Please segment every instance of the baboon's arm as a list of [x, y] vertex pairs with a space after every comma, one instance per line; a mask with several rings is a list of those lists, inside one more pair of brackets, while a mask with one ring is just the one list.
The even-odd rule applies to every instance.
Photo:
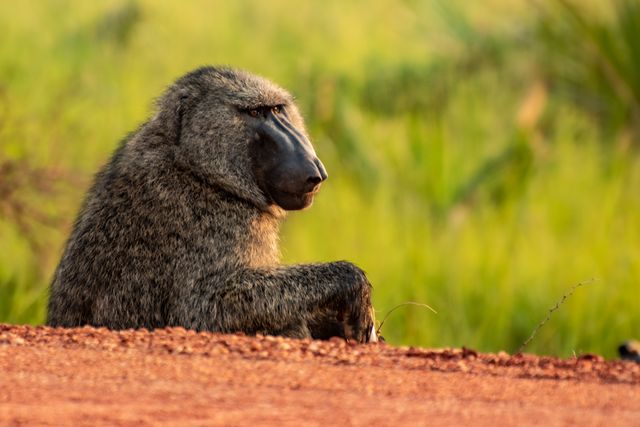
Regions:
[[307, 327], [312, 324], [318, 327], [319, 317], [327, 319], [327, 312], [334, 312], [338, 320], [344, 322], [343, 334], [348, 338], [363, 342], [367, 339], [372, 326], [370, 297], [371, 287], [363, 271], [351, 263], [340, 261], [331, 263], [282, 266], [271, 268], [243, 269], [231, 274], [224, 285], [216, 288], [214, 316], [215, 328], [222, 331], [241, 331], [279, 334], [295, 326], [304, 328], [311, 335]]

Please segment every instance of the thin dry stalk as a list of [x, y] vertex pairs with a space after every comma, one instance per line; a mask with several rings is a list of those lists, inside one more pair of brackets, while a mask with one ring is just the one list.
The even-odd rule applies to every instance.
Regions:
[[558, 300], [554, 306], [549, 309], [546, 318], [543, 320], [536, 326], [531, 334], [520, 347], [517, 352], [517, 354], [521, 353], [532, 340], [533, 340], [540, 328], [550, 320], [551, 316], [565, 301], [568, 298], [580, 287], [593, 283], [598, 279], [592, 277], [591, 279], [576, 284]]
[[409, 305], [413, 305], [418, 306], [429, 309], [431, 311], [437, 315], [437, 311], [433, 309], [433, 308], [426, 304], [416, 302], [408, 301], [409, 302], [404, 302], [395, 306], [387, 312], [377, 329], [376, 332], [377, 335], [380, 335], [380, 332], [383, 325], [391, 313], [397, 309], [404, 306]]

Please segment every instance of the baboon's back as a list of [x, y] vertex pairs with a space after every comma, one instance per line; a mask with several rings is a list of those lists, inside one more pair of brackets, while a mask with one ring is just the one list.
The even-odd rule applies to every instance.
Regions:
[[49, 302], [48, 325], [69, 327], [89, 324], [117, 329], [138, 327], [163, 326], [165, 319], [162, 302], [167, 300], [166, 275], [161, 271], [169, 269], [170, 257], [163, 259], [164, 251], [152, 252], [159, 248], [167, 224], [160, 224], [167, 216], [163, 217], [162, 206], [152, 197], [151, 190], [141, 178], [145, 175], [144, 170], [132, 175], [123, 159], [124, 144], [115, 154], [109, 164], [98, 174], [76, 222], [53, 280]]

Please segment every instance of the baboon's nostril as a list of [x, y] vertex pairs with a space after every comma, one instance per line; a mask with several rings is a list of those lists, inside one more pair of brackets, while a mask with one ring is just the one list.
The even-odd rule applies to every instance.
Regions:
[[316, 185], [322, 182], [323, 180], [323, 178], [319, 175], [315, 175], [317, 176], [312, 176], [307, 178], [307, 182], [311, 184]]
[[305, 182], [310, 185], [314, 188], [316, 187], [327, 178], [327, 174], [322, 163], [316, 157], [313, 161], [314, 165], [306, 171], [309, 174]]

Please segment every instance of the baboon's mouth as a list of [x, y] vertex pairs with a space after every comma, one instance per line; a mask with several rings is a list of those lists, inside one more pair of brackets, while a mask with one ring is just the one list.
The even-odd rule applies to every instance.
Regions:
[[298, 210], [303, 209], [311, 205], [315, 196], [319, 191], [320, 185], [316, 185], [311, 191], [303, 192], [294, 192], [282, 190], [275, 190], [270, 192], [271, 197], [274, 202], [286, 210]]
[[319, 191], [319, 185], [318, 187], [312, 190], [312, 191], [307, 192], [300, 194], [303, 196], [315, 196]]
[[317, 184], [313, 189], [309, 191], [299, 192], [292, 192], [281, 190], [280, 191], [284, 194], [295, 197], [315, 196], [319, 191], [321, 186], [321, 184]]

